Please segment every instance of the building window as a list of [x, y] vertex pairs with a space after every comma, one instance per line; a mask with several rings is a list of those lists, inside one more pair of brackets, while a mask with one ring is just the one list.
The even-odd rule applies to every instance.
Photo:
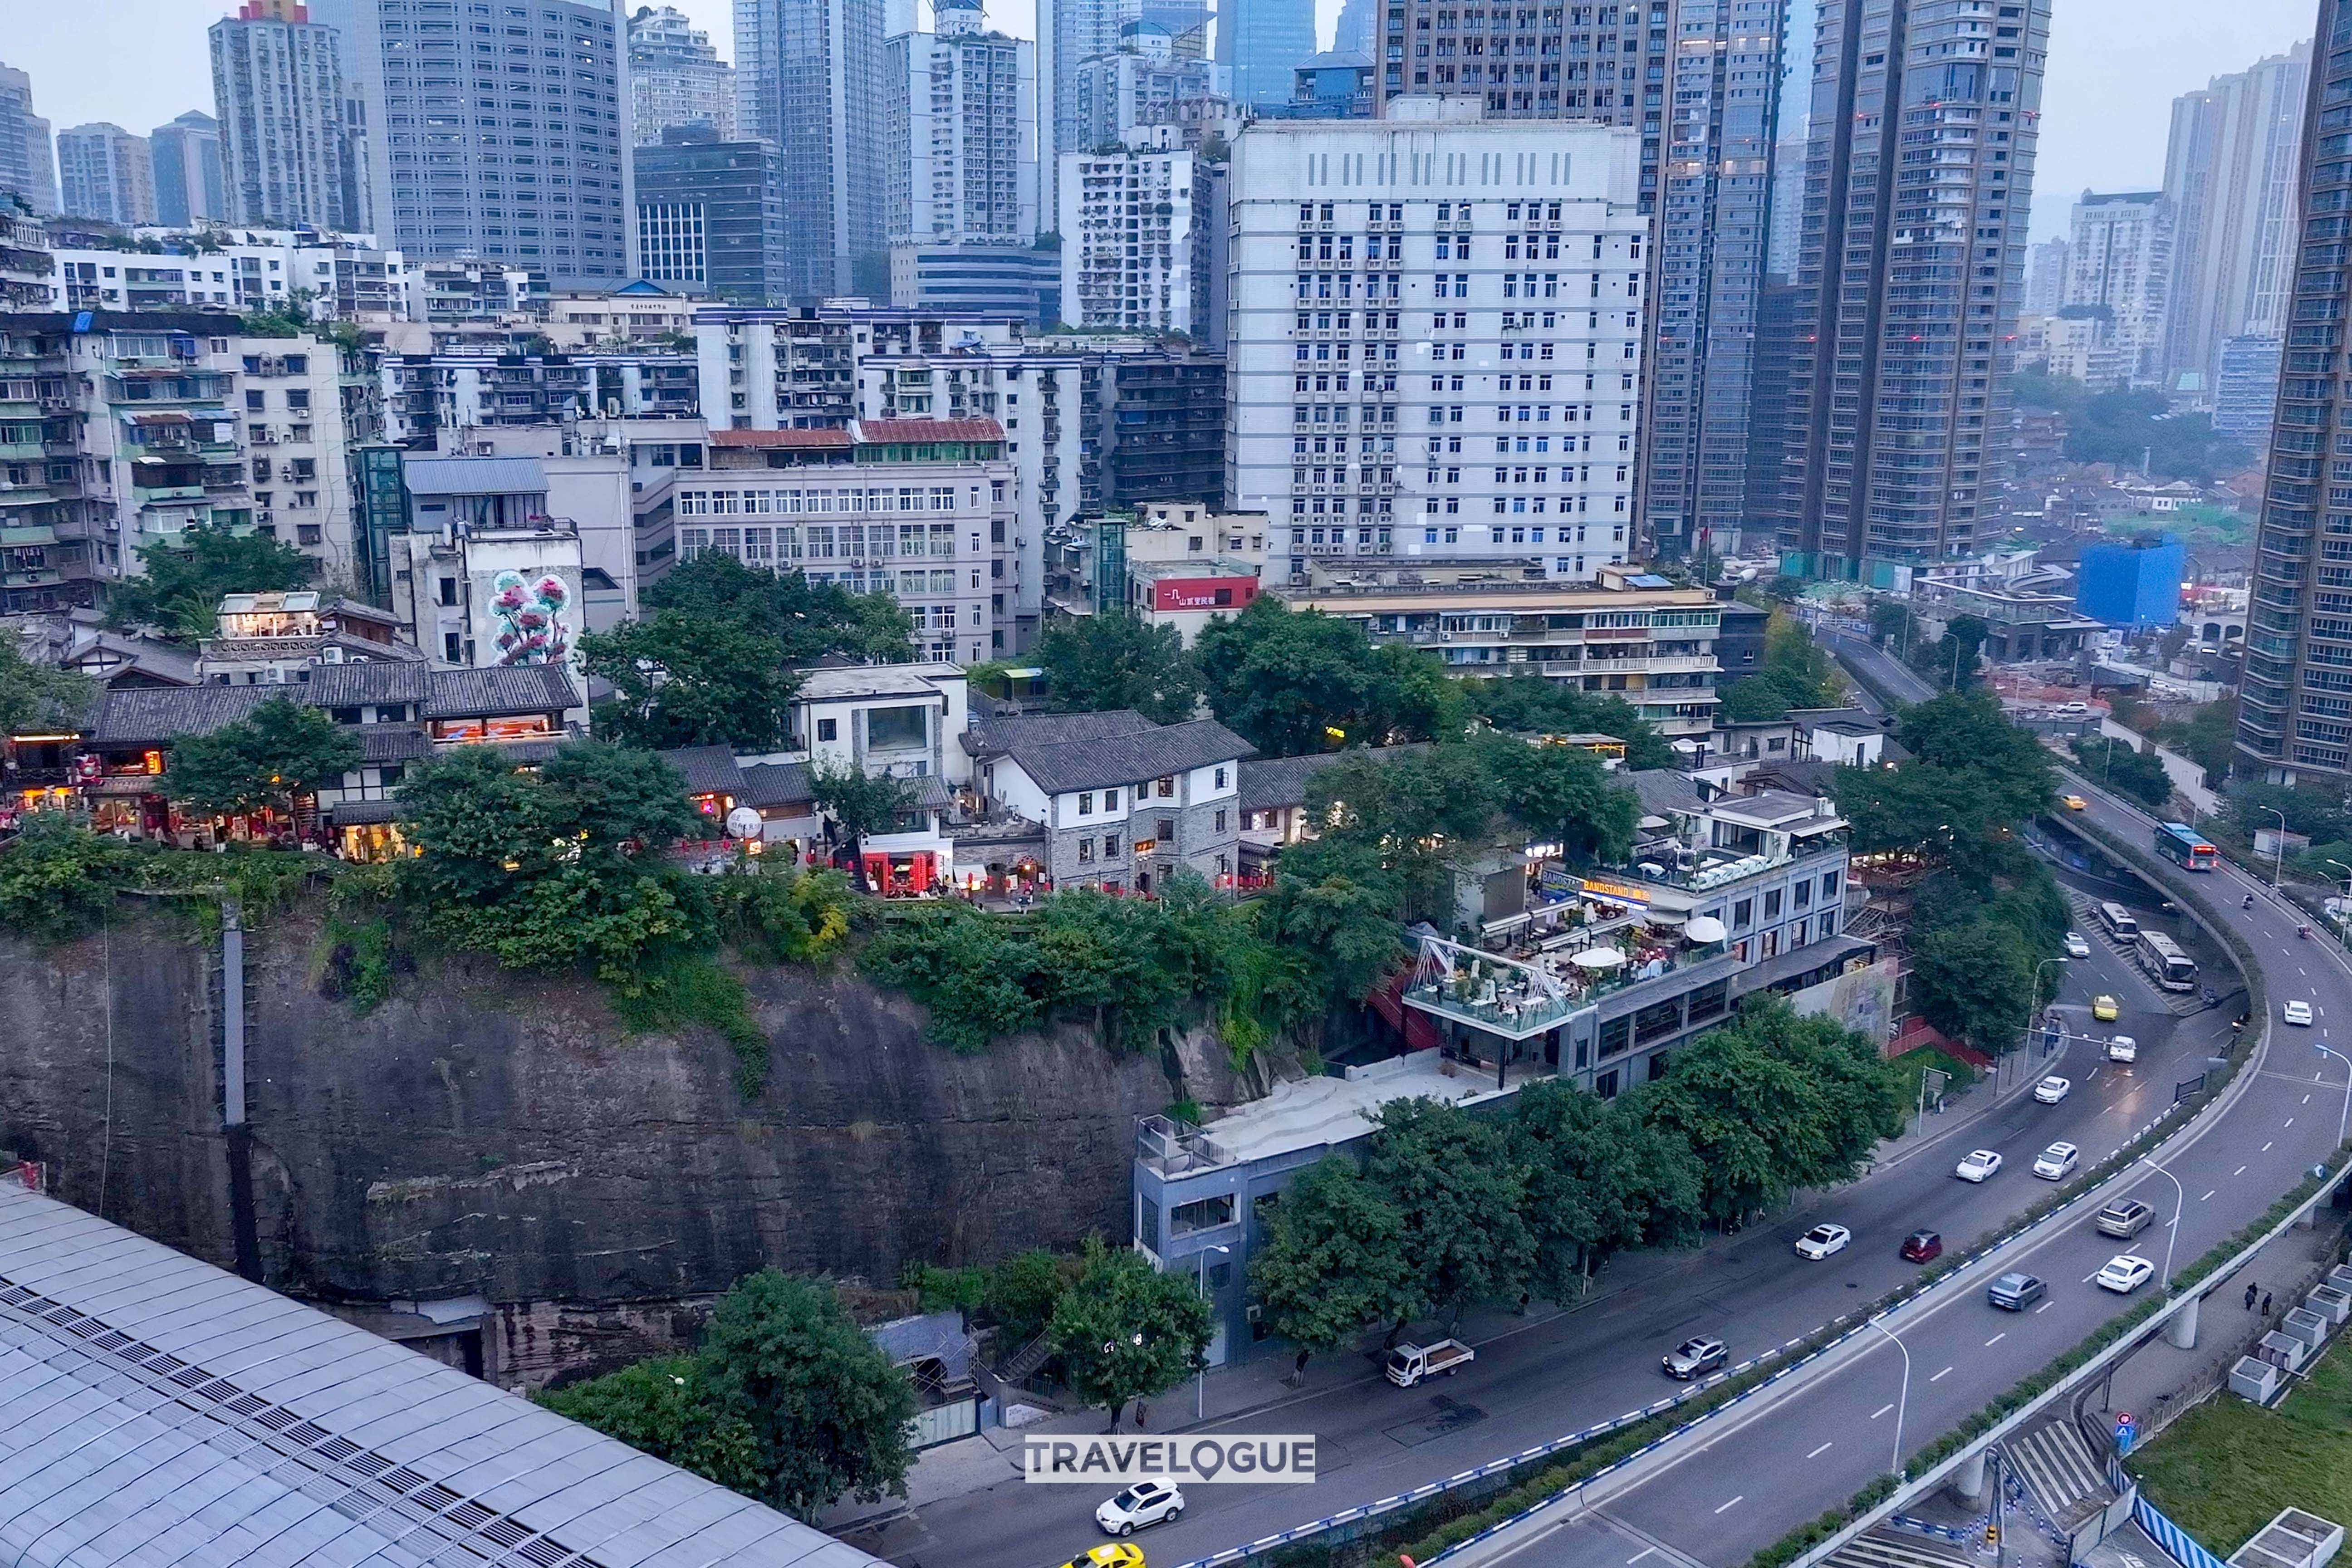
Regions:
[[1106, 835], [1103, 839], [1103, 854], [1106, 860], [1116, 858], [1119, 852], [1119, 837], [1116, 835]]
[[1094, 809], [1094, 795], [1090, 792], [1078, 794], [1076, 808], [1077, 814], [1082, 816], [1092, 814]]
[[838, 741], [838, 723], [835, 718], [819, 718], [816, 722], [816, 738], [821, 742], [832, 742]]
[[1214, 787], [1220, 791], [1227, 787], [1228, 776], [1228, 770], [1221, 766], [1214, 770]]
[[1214, 815], [1213, 831], [1219, 834], [1223, 834], [1227, 830], [1228, 814], [1223, 810], [1219, 810]]
[[1235, 1215], [1235, 1202], [1231, 1194], [1192, 1201], [1176, 1205], [1169, 1211], [1171, 1236], [1180, 1237], [1232, 1224]]
[[1094, 857], [1094, 840], [1090, 837], [1080, 837], [1076, 843], [1077, 859], [1080, 864], [1092, 864]]

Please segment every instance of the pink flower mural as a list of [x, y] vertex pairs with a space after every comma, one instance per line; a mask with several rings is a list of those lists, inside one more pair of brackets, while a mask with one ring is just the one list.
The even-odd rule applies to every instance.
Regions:
[[570, 590], [561, 579], [550, 574], [527, 585], [521, 574], [510, 570], [499, 573], [492, 583], [491, 610], [501, 629], [495, 641], [501, 665], [530, 665], [561, 662], [569, 652], [569, 633], [560, 618], [570, 600]]

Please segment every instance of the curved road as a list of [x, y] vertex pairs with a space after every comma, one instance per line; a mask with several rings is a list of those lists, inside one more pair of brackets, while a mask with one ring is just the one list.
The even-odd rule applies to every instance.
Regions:
[[[2172, 1085], [2224, 1047], [2230, 1008], [2175, 1020], [2139, 972], [2089, 933], [2094, 955], [2063, 973], [2062, 1009], [2080, 1029], [2094, 993], [2115, 994], [2126, 1008], [2117, 1028], [2139, 1038], [2139, 1062], [2126, 1069], [2103, 1063], [2097, 1046], [2079, 1041], [2045, 1067], [2074, 1079], [2070, 1099], [2053, 1108], [2008, 1089], [1999, 1107], [1847, 1187], [1815, 1195], [1774, 1223], [1692, 1253], [1620, 1263], [1633, 1284], [1577, 1312], [1520, 1323], [1480, 1342], [1477, 1363], [1437, 1389], [1394, 1390], [1370, 1360], [1326, 1363], [1307, 1392], [1205, 1429], [1318, 1435], [1321, 1479], [1307, 1488], [1192, 1488], [1184, 1519], [1138, 1537], [1153, 1563], [1177, 1563], [1431, 1481], [1655, 1400], [1670, 1388], [1656, 1370], [1659, 1354], [1693, 1332], [1724, 1336], [1736, 1360], [1795, 1339], [1916, 1273], [1895, 1252], [1911, 1229], [1937, 1228], [1954, 1247], [1996, 1229], [2050, 1190], [2029, 1172], [2034, 1154], [2053, 1139], [2075, 1142], [2094, 1164], [2170, 1101]], [[1612, 1568], [1651, 1547], [1727, 1565], [1856, 1489], [1889, 1457], [1899, 1359], [1891, 1347], [1813, 1390], [1777, 1402], [1786, 1414], [1708, 1444], [1706, 1465], [1679, 1464], [1523, 1559], [1549, 1563], [1576, 1539], [1596, 1538], [1589, 1561]], [[1990, 1322], [1979, 1295], [1927, 1320], [1927, 1340], [1916, 1343], [1905, 1445], [1911, 1450], [2076, 1339], [2117, 1302], [2078, 1283], [2117, 1248], [2087, 1244], [2035, 1255], [2029, 1266], [2053, 1281], [2052, 1310]], [[931, 1505], [860, 1543], [901, 1563], [966, 1568], [1035, 1568], [1100, 1542], [1090, 1514], [1105, 1494], [1085, 1487], [1026, 1487], [1011, 1477], [999, 1485]], [[2330, 1142], [2335, 1123], [2299, 1105], [2314, 1085], [2283, 1079], [2231, 1112], [2231, 1129], [2284, 1118], [2294, 1125], [2252, 1139], [2247, 1159], [2212, 1155], [2222, 1140], [2203, 1140], [2211, 1179], [2195, 1178], [2178, 1246], [2185, 1260], [2262, 1210]], [[1796, 1259], [1790, 1243], [1821, 1218], [1849, 1225], [1856, 1242], [1827, 1265]], [[2006, 1168], [1981, 1187], [1955, 1180], [1953, 1163], [1977, 1146], [2000, 1151]], [[2342, 976], [2344, 1017], [2352, 1019], [2352, 979]], [[1793, 1445], [1790, 1424], [1818, 1435]]]
[[[2012, 1263], [2051, 1282], [2043, 1306], [2019, 1315], [1990, 1308], [1979, 1289], [1957, 1295], [1902, 1328], [1900, 1350], [1891, 1342], [1770, 1405], [1770, 1417], [1730, 1428], [1603, 1505], [1517, 1539], [1477, 1561], [1576, 1568], [1622, 1568], [1654, 1555], [1727, 1568], [1852, 1494], [1891, 1463], [1896, 1412], [1906, 1421], [1902, 1448], [1912, 1453], [2126, 1309], [2126, 1300], [2091, 1285], [2090, 1277], [2124, 1246], [2096, 1235], [2087, 1218], [2019, 1244]], [[2244, 1093], [2184, 1145], [2176, 1139], [2132, 1190], [2160, 1214], [2132, 1248], [2164, 1264], [2168, 1215], [2179, 1215], [2172, 1256], [2185, 1264], [2256, 1217], [2336, 1146], [2352, 1096], [2344, 1065], [2310, 1048], [2352, 1021], [2352, 966], [2333, 942], [2297, 940], [2298, 911], [2272, 899], [2265, 883], [2226, 862], [2221, 873], [2193, 879], [2262, 958], [2273, 1009], [2296, 997], [2311, 1003], [2315, 1021], [2310, 1030], [2273, 1024]], [[2084, 784], [2090, 820], [2131, 843], [2149, 841], [2154, 819]], [[1864, 663], [1893, 689], [1919, 689], [1893, 661], [1838, 638], [1840, 657]], [[2214, 1295], [2205, 1310], [2221, 1314], [2238, 1310], [2234, 1298]]]

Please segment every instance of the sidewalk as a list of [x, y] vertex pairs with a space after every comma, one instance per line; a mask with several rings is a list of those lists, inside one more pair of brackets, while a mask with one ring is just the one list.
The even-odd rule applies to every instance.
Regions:
[[[1348, 1387], [1379, 1381], [1381, 1331], [1370, 1332], [1354, 1351], [1318, 1357], [1310, 1363], [1303, 1387], [1291, 1385], [1292, 1354], [1266, 1354], [1210, 1369], [1206, 1375], [1149, 1401], [1145, 1431], [1175, 1432], [1217, 1427]], [[819, 1527], [836, 1535], [876, 1528], [934, 1504], [1016, 1481], [1023, 1437], [1038, 1433], [1101, 1433], [1108, 1420], [1103, 1408], [1061, 1410], [1017, 1429], [997, 1428], [923, 1452], [908, 1472], [909, 1497], [863, 1504], [847, 1499], [815, 1520]], [[1482, 1348], [1600, 1306], [1625, 1293], [1706, 1272], [1723, 1252], [1753, 1237], [1743, 1233], [1712, 1237], [1695, 1249], [1633, 1251], [1612, 1259], [1596, 1289], [1567, 1307], [1534, 1302], [1523, 1314], [1502, 1308], [1466, 1312], [1455, 1336]], [[2011, 1068], [2016, 1081], [2002, 1084], [1997, 1097], [1990, 1077], [1948, 1100], [1947, 1111], [1927, 1113], [1917, 1129], [1881, 1143], [1864, 1179], [1940, 1145], [2031, 1086], [2035, 1075]], [[1799, 1194], [1790, 1206], [1791, 1213], [1817, 1197], [1810, 1192]], [[1134, 1431], [1132, 1406], [1121, 1429]]]

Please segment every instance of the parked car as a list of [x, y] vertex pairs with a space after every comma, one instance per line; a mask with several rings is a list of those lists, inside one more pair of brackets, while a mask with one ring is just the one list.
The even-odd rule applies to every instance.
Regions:
[[2137, 1042], [2134, 1037], [2119, 1033], [2106, 1043], [2105, 1057], [2112, 1063], [2131, 1064], [2137, 1061]]
[[2071, 1092], [2071, 1080], [2060, 1075], [2049, 1075], [2037, 1083], [2033, 1090], [2033, 1099], [2041, 1103], [2053, 1105], [2063, 1102]]
[[[2086, 716], [2090, 711], [2087, 702], [2080, 700], [2071, 700], [2054, 708], [2053, 711], [2055, 715], [2073, 717]], [[2074, 800], [2080, 797], [2068, 797]]]
[[2002, 1275], [1988, 1285], [1988, 1300], [1991, 1306], [2008, 1310], [2021, 1311], [2046, 1295], [2046, 1285], [2040, 1278], [2021, 1271], [2012, 1271]]
[[2283, 1006], [2283, 1018], [2285, 1023], [2293, 1026], [2310, 1026], [2314, 1020], [2313, 1009], [2308, 1002], [2297, 999], [2285, 1001]]
[[2037, 1159], [2032, 1168], [2034, 1176], [2059, 1182], [2073, 1173], [2079, 1164], [2079, 1148], [2071, 1142], [2056, 1142], [2046, 1148]]
[[2095, 1282], [2103, 1288], [2120, 1294], [2128, 1294], [2146, 1282], [2155, 1273], [2155, 1266], [2149, 1259], [2126, 1253], [2112, 1258], [2095, 1277]]
[[1410, 1388], [1430, 1376], [1454, 1374], [1475, 1359], [1475, 1350], [1457, 1340], [1448, 1338], [1425, 1346], [1401, 1343], [1390, 1352], [1384, 1363], [1384, 1372], [1389, 1381], [1400, 1387]]
[[1131, 1544], [1122, 1542], [1098, 1545], [1060, 1565], [1060, 1568], [1146, 1568], [1146, 1560], [1140, 1549]]
[[1970, 1152], [1960, 1161], [1956, 1169], [1956, 1175], [1960, 1179], [1972, 1183], [1982, 1183], [2001, 1169], [2002, 1156], [1997, 1152], [1980, 1149]]
[[2095, 997], [2092, 1009], [2094, 1017], [2098, 1022], [2114, 1022], [2119, 1018], [2119, 1005], [2116, 998], [2110, 994], [2102, 994]]
[[1666, 1375], [1680, 1380], [1691, 1380], [1724, 1366], [1727, 1362], [1727, 1348], [1722, 1340], [1705, 1336], [1691, 1338], [1662, 1358], [1662, 1367]]
[[2087, 959], [2091, 952], [2090, 945], [2079, 931], [2070, 931], [2065, 933], [2063, 942], [2065, 953], [2072, 959]]
[[1139, 1527], [1174, 1520], [1181, 1516], [1185, 1505], [1181, 1491], [1171, 1482], [1154, 1479], [1140, 1480], [1099, 1506], [1096, 1515], [1098, 1526], [1108, 1533], [1125, 1537]]
[[1811, 1260], [1821, 1260], [1846, 1248], [1852, 1238], [1852, 1232], [1842, 1225], [1824, 1223], [1811, 1228], [1795, 1243], [1795, 1251], [1800, 1257]]
[[1927, 1229], [1919, 1229], [1907, 1236], [1899, 1250], [1901, 1258], [1908, 1261], [1921, 1263], [1932, 1261], [1942, 1255], [1943, 1246], [1939, 1233]]
[[2120, 1239], [2129, 1239], [2137, 1236], [2153, 1221], [2154, 1210], [2150, 1205], [2136, 1199], [2122, 1199], [2104, 1206], [2095, 1216], [2095, 1226], [2103, 1235]]

